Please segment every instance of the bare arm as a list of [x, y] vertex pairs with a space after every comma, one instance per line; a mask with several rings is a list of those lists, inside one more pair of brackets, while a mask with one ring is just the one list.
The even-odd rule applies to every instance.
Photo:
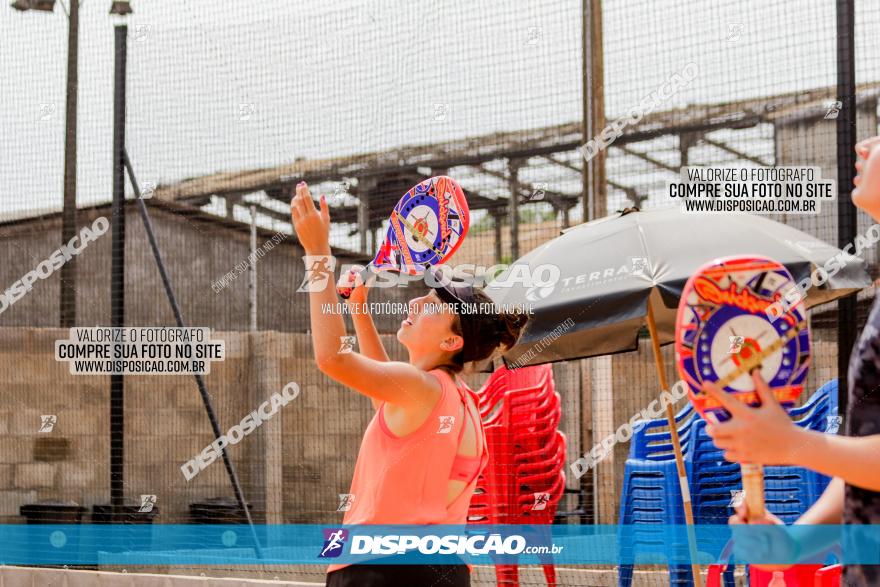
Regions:
[[364, 303], [359, 310], [360, 313], [352, 313], [351, 315], [357, 337], [358, 346], [364, 356], [368, 357], [377, 361], [386, 362], [390, 360], [386, 352], [383, 344], [370, 314], [366, 313], [366, 303]]
[[[406, 408], [418, 408], [435, 403], [441, 392], [440, 383], [435, 377], [407, 363], [376, 360], [360, 353], [339, 353], [341, 339], [346, 333], [342, 316], [335, 312], [324, 312], [325, 307], [332, 307], [337, 301], [332, 278], [324, 288], [315, 287], [309, 292], [310, 304], [310, 318], [314, 357], [318, 368], [334, 380], [350, 387], [374, 400], [383, 401]], [[329, 211], [326, 201], [322, 198], [319, 212], [315, 207], [307, 186], [303, 182], [296, 188], [296, 195], [291, 203], [291, 213], [297, 235], [308, 256], [330, 259], [329, 232]]]
[[[770, 552], [780, 561], [791, 561], [784, 564], [755, 564], [766, 571], [783, 570], [789, 568], [791, 564], [814, 560], [818, 555], [822, 555], [838, 541], [839, 537], [827, 528], [819, 528], [815, 526], [841, 524], [844, 501], [844, 490], [845, 484], [842, 479], [835, 478], [809, 510], [798, 519], [793, 526], [786, 528], [778, 517], [765, 510], [763, 517], [749, 518], [744, 503], [737, 506], [735, 514], [730, 520], [734, 534], [736, 554], [745, 560], [754, 560], [755, 555]], [[767, 530], [737, 531], [746, 524], [752, 527], [763, 526]]]
[[874, 491], [880, 491], [880, 435], [857, 437], [838, 436], [800, 428], [790, 419], [756, 369], [752, 377], [762, 404], [757, 407], [749, 407], [721, 390], [714, 383], [704, 383], [703, 390], [721, 403], [734, 417], [725, 423], [710, 423], [706, 429], [717, 447], [725, 451], [725, 458], [731, 462], [801, 466], [832, 477], [839, 477], [848, 484]]
[[[346, 301], [350, 309], [350, 313], [357, 337], [358, 347], [363, 355], [377, 361], [386, 362], [390, 360], [379, 335], [371, 315], [368, 311], [369, 307], [367, 303], [368, 293], [368, 288], [364, 283], [354, 288], [351, 295]], [[378, 409], [381, 404], [379, 400], [371, 398], [374, 409]]]
[[818, 529], [810, 528], [811, 525], [842, 525], [843, 510], [845, 493], [845, 482], [839, 478], [834, 478], [817, 501], [793, 525], [801, 528], [792, 528], [792, 535], [797, 541], [798, 545], [799, 559], [803, 561], [825, 552], [835, 544], [836, 540], [832, 539], [831, 533]]
[[798, 429], [797, 445], [790, 460], [792, 464], [808, 468], [827, 475], [840, 478], [848, 484], [872, 491], [880, 491], [880, 435], [874, 435], [859, 437], [840, 436], [802, 429]]
[[[352, 314], [352, 319], [355, 329], [359, 347], [363, 355], [376, 361], [383, 362], [389, 362], [389, 359], [373, 322], [372, 317], [368, 314]], [[371, 401], [374, 409], [378, 409], [381, 405], [381, 401], [371, 397]]]
[[837, 525], [842, 523], [844, 499], [845, 495], [845, 482], [839, 478], [833, 478], [821, 496], [795, 523], [796, 525], [819, 524], [824, 524]]

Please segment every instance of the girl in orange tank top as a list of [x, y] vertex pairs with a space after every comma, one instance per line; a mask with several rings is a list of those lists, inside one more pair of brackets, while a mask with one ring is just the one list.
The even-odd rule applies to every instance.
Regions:
[[[389, 360], [369, 313], [351, 312], [360, 352], [340, 352], [340, 338], [346, 334], [341, 314], [322, 312], [322, 307], [332, 307], [337, 302], [332, 278], [324, 288], [312, 287], [309, 293], [312, 337], [316, 363], [320, 370], [334, 380], [370, 398], [376, 411], [364, 434], [351, 486], [352, 504], [342, 521], [346, 524], [439, 524], [464, 525], [476, 480], [489, 458], [475, 394], [457, 376], [468, 363], [488, 360], [499, 349], [514, 345], [526, 320], [525, 314], [476, 311], [492, 307], [492, 302], [480, 289], [444, 277], [440, 272], [431, 271], [432, 292], [409, 301], [408, 314], [402, 321], [396, 337], [410, 355], [407, 363]], [[327, 585], [331, 587], [369, 587], [411, 585], [457, 586], [470, 584], [469, 569], [465, 564], [429, 565], [360, 564], [329, 566]], [[290, 209], [297, 236], [310, 260], [307, 269], [323, 257], [330, 267], [329, 209], [323, 196], [317, 209], [304, 182], [298, 185]], [[367, 286], [360, 284], [346, 303], [366, 307]]]

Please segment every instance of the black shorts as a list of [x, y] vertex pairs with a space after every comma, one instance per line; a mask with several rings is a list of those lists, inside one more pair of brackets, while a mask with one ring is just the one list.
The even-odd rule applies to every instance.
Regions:
[[326, 587], [470, 587], [470, 572], [466, 564], [440, 565], [363, 564], [354, 564], [332, 572], [327, 575]]

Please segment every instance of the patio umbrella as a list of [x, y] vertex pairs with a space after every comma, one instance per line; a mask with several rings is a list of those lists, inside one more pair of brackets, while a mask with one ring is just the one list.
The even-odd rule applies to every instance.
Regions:
[[[531, 306], [533, 314], [517, 344], [503, 355], [506, 363], [523, 366], [637, 350], [639, 329], [648, 326], [661, 389], [669, 390], [659, 346], [673, 341], [678, 303], [685, 283], [697, 268], [717, 257], [750, 254], [770, 257], [785, 265], [798, 283], [841, 251], [806, 233], [761, 216], [741, 214], [688, 214], [675, 207], [642, 211], [634, 208], [568, 229], [562, 235], [529, 252], [486, 286], [485, 291], [498, 305], [522, 304]], [[862, 259], [850, 260], [822, 285], [810, 287], [804, 300], [809, 308], [857, 292], [871, 283]], [[671, 403], [666, 409], [683, 495], [690, 495]], [[559, 267], [559, 278], [553, 283], [542, 282], [547, 273], [537, 271], [542, 264]], [[524, 264], [537, 279], [531, 283], [516, 277]], [[694, 524], [689, 500], [683, 504], [688, 525]], [[699, 581], [698, 569], [695, 565], [695, 581]]]

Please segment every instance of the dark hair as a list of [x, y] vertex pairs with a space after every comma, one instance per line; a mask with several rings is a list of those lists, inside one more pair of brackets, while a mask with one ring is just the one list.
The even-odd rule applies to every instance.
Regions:
[[[513, 347], [517, 342], [523, 329], [528, 321], [528, 315], [523, 311], [511, 311], [487, 312], [483, 311], [469, 314], [464, 319], [476, 321], [477, 327], [472, 330], [477, 334], [472, 341], [465, 337], [463, 349], [452, 357], [453, 365], [444, 365], [456, 373], [461, 372], [465, 365], [464, 357], [467, 350], [472, 362], [481, 362], [493, 357], [499, 349], [503, 352]], [[473, 288], [475, 307], [483, 309], [496, 307], [492, 300], [479, 288]], [[462, 315], [458, 314], [452, 324], [452, 329], [455, 334], [463, 337], [463, 329], [461, 323]]]

